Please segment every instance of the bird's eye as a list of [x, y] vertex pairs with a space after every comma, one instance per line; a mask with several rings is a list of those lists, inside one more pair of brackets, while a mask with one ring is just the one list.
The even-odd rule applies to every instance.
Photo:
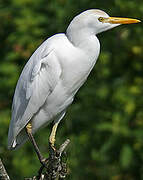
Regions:
[[99, 17], [98, 20], [101, 22], [103, 22], [104, 18], [103, 17]]

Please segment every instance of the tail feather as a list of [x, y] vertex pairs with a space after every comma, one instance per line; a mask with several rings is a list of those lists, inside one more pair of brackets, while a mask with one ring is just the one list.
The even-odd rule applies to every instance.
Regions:
[[26, 132], [24, 128], [16, 137], [12, 142], [12, 143], [8, 145], [8, 149], [13, 150], [17, 149], [25, 143], [28, 139], [27, 133]]

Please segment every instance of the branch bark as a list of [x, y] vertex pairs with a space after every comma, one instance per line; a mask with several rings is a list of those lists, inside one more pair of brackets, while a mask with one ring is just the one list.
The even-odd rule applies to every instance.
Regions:
[[3, 164], [1, 158], [0, 160], [0, 180], [10, 180], [10, 179]]
[[[64, 160], [64, 155], [65, 149], [68, 145], [70, 142], [70, 140], [68, 138], [60, 147], [58, 150], [54, 149], [49, 145], [49, 158], [46, 159], [46, 166], [42, 165], [39, 170], [38, 172], [38, 176], [35, 176], [30, 178], [26, 178], [23, 180], [56, 180], [65, 179], [67, 174], [67, 169], [66, 160]], [[6, 171], [5, 167], [4, 166], [1, 159], [0, 160], [0, 180], [10, 180], [10, 178]]]
[[42, 165], [39, 170], [38, 172], [38, 176], [34, 176], [33, 178], [27, 178], [24, 180], [56, 180], [65, 179], [67, 174], [67, 167], [66, 160], [64, 160], [65, 150], [65, 149], [68, 145], [70, 142], [70, 141], [68, 138], [60, 147], [58, 150], [54, 149], [49, 145], [49, 158], [46, 159], [46, 166]]

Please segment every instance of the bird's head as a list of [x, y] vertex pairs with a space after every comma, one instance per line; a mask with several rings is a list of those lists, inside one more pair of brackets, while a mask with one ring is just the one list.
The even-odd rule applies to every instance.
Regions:
[[94, 33], [92, 34], [97, 34], [102, 32], [113, 28], [122, 24], [140, 23], [140, 20], [129, 18], [128, 18], [110, 17], [108, 14], [101, 10], [96, 9], [92, 9], [83, 12], [74, 18], [69, 26], [70, 27], [66, 30], [70, 30], [71, 27], [75, 29], [73, 30], [78, 32], [78, 30], [85, 32]]

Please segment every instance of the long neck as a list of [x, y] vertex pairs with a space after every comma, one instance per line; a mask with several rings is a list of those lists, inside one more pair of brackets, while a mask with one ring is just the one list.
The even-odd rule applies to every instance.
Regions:
[[70, 24], [71, 25], [67, 28], [66, 35], [69, 41], [76, 47], [81, 49], [85, 52], [90, 55], [90, 57], [97, 59], [99, 54], [100, 49], [100, 45], [99, 41], [93, 32], [89, 31], [89, 29], [83, 29], [78, 27], [78, 29], [75, 29], [75, 26], [73, 26]]
[[87, 38], [91, 36], [92, 35], [94, 34], [88, 30], [88, 29], [80, 27], [80, 23], [77, 27], [75, 21], [72, 21], [68, 27], [66, 31], [66, 34], [69, 40], [73, 45], [79, 47], [82, 42], [83, 41]]

